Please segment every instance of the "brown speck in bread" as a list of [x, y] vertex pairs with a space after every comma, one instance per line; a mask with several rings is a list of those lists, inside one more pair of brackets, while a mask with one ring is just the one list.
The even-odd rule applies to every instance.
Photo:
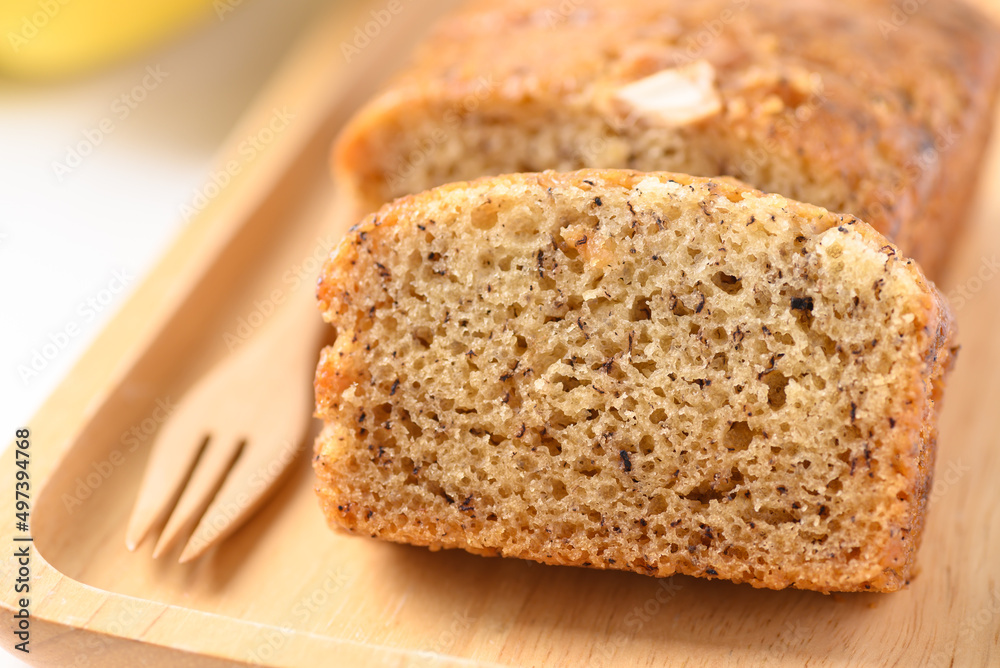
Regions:
[[473, 509], [471, 502], [473, 497], [470, 493], [465, 499], [459, 507], [459, 510], [464, 512], [469, 511]]
[[[762, 587], [846, 591], [899, 589], [909, 577], [925, 514], [939, 398], [954, 346], [951, 318], [944, 301], [915, 265], [879, 252], [886, 240], [862, 222], [848, 225], [821, 209], [726, 183], [673, 175], [594, 170], [580, 173], [521, 174], [450, 186], [398, 201], [380, 211], [380, 227], [365, 223], [371, 255], [345, 241], [326, 264], [318, 296], [337, 339], [317, 370], [317, 412], [327, 424], [317, 443], [317, 490], [331, 524], [383, 539], [533, 559], [558, 564], [610, 566], [657, 576], [706, 575]], [[434, 274], [429, 252], [449, 258], [449, 276]], [[809, 295], [812, 310], [788, 308], [793, 295]], [[601, 231], [591, 234], [584, 253], [571, 243], [596, 224]], [[541, 249], [559, 268], [535, 272]], [[494, 286], [489, 303], [474, 296], [486, 281]], [[436, 218], [432, 240], [415, 225]], [[473, 214], [490, 197], [489, 218]], [[374, 513], [335, 511], [349, 503]], [[876, 277], [884, 278], [878, 298], [872, 293]], [[633, 230], [630, 201], [640, 222]]]
[[813, 311], [813, 300], [811, 297], [799, 298], [794, 296], [791, 300], [791, 308], [794, 310], [798, 310]]

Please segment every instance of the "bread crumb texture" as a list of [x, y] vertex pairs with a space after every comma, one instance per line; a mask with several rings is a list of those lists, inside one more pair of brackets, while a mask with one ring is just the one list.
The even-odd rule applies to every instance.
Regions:
[[325, 317], [337, 331], [336, 341], [322, 356], [316, 379], [318, 415], [326, 421], [314, 458], [321, 504], [331, 524], [360, 534], [419, 545], [664, 576], [679, 573], [775, 588], [794, 587], [824, 591], [895, 591], [908, 581], [923, 522], [933, 463], [937, 401], [954, 351], [950, 313], [933, 285], [882, 236], [863, 222], [728, 182], [664, 173], [590, 170], [505, 176], [446, 186], [389, 204], [354, 228], [328, 261], [317, 291]]
[[601, 168], [674, 171], [709, 177], [729, 174], [765, 191], [855, 215], [881, 231], [934, 278], [963, 219], [978, 174], [1000, 76], [1000, 31], [983, 13], [963, 2], [923, 2], [900, 29], [888, 21], [899, 10], [897, 0], [505, 0], [472, 0], [441, 22], [407, 69], [348, 125], [335, 152], [340, 177], [378, 204], [445, 183], [504, 173]]

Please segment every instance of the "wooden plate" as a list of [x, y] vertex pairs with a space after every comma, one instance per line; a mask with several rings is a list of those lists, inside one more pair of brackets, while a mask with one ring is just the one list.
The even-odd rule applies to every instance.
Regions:
[[[931, 511], [919, 560], [921, 572], [906, 592], [824, 596], [794, 591], [777, 592], [684, 577], [661, 580], [630, 574], [558, 567], [401, 546], [336, 535], [326, 528], [312, 490], [312, 477], [305, 451], [271, 503], [233, 537], [200, 561], [184, 566], [151, 558], [152, 540], [131, 554], [124, 547], [124, 530], [152, 438], [184, 390], [264, 320], [291, 290], [310, 290], [320, 256], [339, 234], [323, 228], [332, 191], [326, 166], [329, 143], [350, 112], [374, 90], [450, 0], [425, 1], [402, 7], [349, 62], [343, 48], [385, 3], [344, 4], [303, 45], [235, 131], [219, 165], [237, 161], [239, 174], [223, 187], [205, 189], [210, 201], [31, 423], [32, 498], [31, 663], [51, 666], [452, 665], [491, 663], [522, 665], [977, 665], [1000, 664], [1000, 356], [1000, 191], [1000, 143], [994, 140], [970, 230], [960, 242], [945, 285], [958, 311], [963, 351], [947, 392]], [[5, 649], [14, 647], [17, 561], [2, 560]], [[252, 161], [239, 152], [240, 142], [263, 131], [282, 110], [293, 117]], [[4, 497], [4, 540], [11, 546], [14, 498]], [[12, 448], [3, 456], [4, 471], [15, 471]]]

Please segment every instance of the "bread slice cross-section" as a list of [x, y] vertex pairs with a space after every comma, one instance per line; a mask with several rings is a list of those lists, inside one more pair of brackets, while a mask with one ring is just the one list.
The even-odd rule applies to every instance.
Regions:
[[952, 318], [942, 297], [917, 266], [865, 222], [729, 182], [665, 173], [588, 170], [502, 176], [444, 186], [388, 204], [356, 226], [327, 262], [318, 290], [322, 311], [338, 335], [323, 355], [316, 377], [318, 413], [326, 422], [314, 460], [322, 506], [331, 525], [380, 539], [563, 564], [627, 570], [657, 576], [679, 573], [775, 588], [794, 587], [823, 591], [896, 591], [909, 579], [925, 515], [934, 456], [938, 402], [954, 352]]

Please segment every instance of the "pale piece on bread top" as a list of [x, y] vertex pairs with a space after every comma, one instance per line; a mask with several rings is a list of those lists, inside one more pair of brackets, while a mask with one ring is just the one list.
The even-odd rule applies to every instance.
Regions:
[[628, 570], [658, 576], [680, 573], [774, 588], [794, 587], [824, 591], [892, 591], [904, 586], [911, 574], [925, 513], [934, 456], [938, 400], [954, 354], [952, 317], [942, 297], [914, 263], [863, 221], [727, 182], [666, 173], [587, 170], [578, 172], [511, 175], [453, 184], [399, 200], [365, 219], [338, 247], [326, 266], [317, 291], [325, 319], [337, 330], [336, 343], [324, 352], [316, 377], [317, 413], [327, 424], [316, 445], [317, 490], [330, 525], [388, 540], [564, 564]]

